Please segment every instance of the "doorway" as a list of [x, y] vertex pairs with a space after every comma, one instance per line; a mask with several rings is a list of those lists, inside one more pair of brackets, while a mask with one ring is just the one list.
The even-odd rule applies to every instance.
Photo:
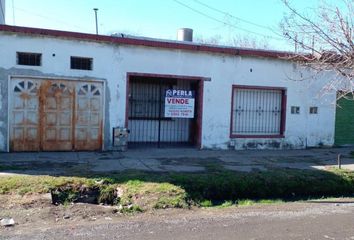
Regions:
[[[185, 147], [189, 146], [196, 147], [200, 147], [202, 103], [202, 97], [203, 81], [198, 78], [193, 78], [174, 76], [138, 74], [128, 74], [127, 105], [127, 126], [130, 131], [128, 142], [130, 147]], [[166, 111], [169, 111], [166, 107], [166, 92], [170, 90], [180, 90], [193, 93], [192, 99], [194, 102], [193, 113], [186, 117], [173, 117], [167, 116]]]

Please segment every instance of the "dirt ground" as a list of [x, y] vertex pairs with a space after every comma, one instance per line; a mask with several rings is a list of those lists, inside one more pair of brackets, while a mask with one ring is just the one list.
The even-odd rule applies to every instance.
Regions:
[[16, 195], [0, 195], [0, 218], [13, 218], [16, 223], [15, 227], [26, 228], [26, 226], [32, 227], [51, 226], [65, 225], [74, 222], [77, 224], [86, 222], [112, 218], [118, 218], [123, 216], [117, 212], [117, 207], [91, 204], [75, 203], [77, 204], [60, 205], [56, 206], [51, 203], [51, 198], [50, 194], [33, 194], [24, 196]]
[[336, 199], [308, 202], [298, 202], [238, 207], [197, 209], [178, 209], [160, 210], [130, 215], [124, 215], [117, 213], [115, 207], [86, 204], [76, 204], [64, 206], [56, 206], [51, 204], [48, 195], [30, 195], [23, 197], [2, 195], [0, 201], [0, 216], [6, 216], [14, 218], [16, 225], [12, 227], [0, 227], [0, 239], [146, 239], [290, 239], [354, 239], [353, 221], [354, 215], [354, 199]]

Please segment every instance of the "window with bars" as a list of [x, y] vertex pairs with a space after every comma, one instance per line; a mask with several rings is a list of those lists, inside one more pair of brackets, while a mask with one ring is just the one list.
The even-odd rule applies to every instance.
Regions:
[[262, 137], [282, 135], [284, 130], [284, 122], [285, 112], [283, 104], [285, 100], [285, 90], [280, 88], [264, 88], [244, 86], [233, 86], [232, 109], [231, 137]]
[[318, 107], [310, 107], [309, 109], [309, 113], [312, 114], [318, 114]]
[[71, 61], [70, 63], [71, 69], [84, 70], [92, 70], [93, 68], [93, 60], [92, 58], [78, 57], [71, 56]]
[[37, 66], [41, 66], [41, 62], [42, 54], [40, 53], [35, 53], [21, 52], [17, 52], [17, 64], [20, 65]]

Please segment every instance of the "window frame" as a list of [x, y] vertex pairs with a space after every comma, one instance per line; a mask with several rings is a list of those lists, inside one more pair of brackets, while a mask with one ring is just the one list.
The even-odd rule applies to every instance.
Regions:
[[[318, 107], [316, 106], [310, 106], [309, 109], [309, 114], [312, 115], [317, 115], [318, 113]], [[311, 111], [314, 110], [316, 111]]]
[[[232, 85], [231, 101], [231, 105], [230, 128], [230, 138], [280, 138], [284, 138], [286, 119], [287, 94], [287, 89], [283, 87], [274, 87], [262, 86], [240, 85]], [[255, 135], [245, 134], [235, 134], [232, 132], [233, 126], [234, 116], [233, 112], [234, 106], [234, 99], [235, 89], [240, 89], [261, 90], [276, 90], [281, 91], [281, 109], [280, 126], [280, 130], [279, 134], [259, 134]]]
[[290, 109], [290, 113], [293, 115], [300, 115], [301, 111], [301, 110], [300, 106], [291, 106]]
[[[92, 57], [88, 57], [74, 56], [70, 56], [70, 70], [74, 70], [89, 71], [93, 71], [94, 65], [94, 58]], [[73, 61], [74, 59], [79, 60], [79, 59], [82, 60], [88, 60], [90, 64], [90, 68], [89, 69], [81, 68], [73, 68]]]
[[[43, 54], [42, 53], [34, 52], [26, 52], [16, 51], [16, 65], [22, 66], [37, 67], [41, 67], [42, 65], [42, 58]], [[25, 56], [27, 53], [28, 57], [31, 55], [35, 57], [35, 62], [37, 57], [38, 57], [39, 62], [38, 66], [37, 64], [20, 64], [20, 56], [21, 54], [24, 58], [24, 54]]]

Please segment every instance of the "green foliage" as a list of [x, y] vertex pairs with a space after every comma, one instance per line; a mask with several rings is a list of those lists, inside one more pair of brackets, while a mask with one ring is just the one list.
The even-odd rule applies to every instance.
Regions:
[[117, 198], [116, 191], [116, 185], [114, 184], [112, 185], [104, 185], [100, 187], [100, 189], [98, 199], [98, 203], [105, 204], [119, 204], [117, 203], [121, 200]]
[[226, 201], [224, 202], [218, 207], [223, 208], [230, 207], [234, 205], [234, 202], [232, 201]]
[[143, 212], [143, 210], [140, 206], [136, 205], [132, 205], [130, 206], [126, 207], [128, 206], [121, 207], [123, 208], [119, 211], [122, 213], [127, 214], [131, 214], [136, 213]]
[[198, 204], [202, 207], [212, 207], [213, 205], [212, 201], [210, 200], [203, 200]]
[[[65, 202], [76, 200], [78, 192], [82, 191], [84, 185], [86, 189], [98, 188], [97, 203], [114, 204], [120, 205], [124, 208], [137, 206], [143, 211], [150, 209], [171, 208], [184, 208], [194, 205], [205, 207], [217, 206], [226, 207], [234, 205], [251, 205], [257, 203], [265, 204], [284, 201], [314, 198], [344, 196], [352, 196], [354, 192], [354, 172], [335, 169], [328, 171], [294, 170], [285, 169], [260, 172], [243, 173], [213, 168], [213, 172], [193, 173], [159, 173], [128, 171], [106, 176], [87, 176], [86, 178], [70, 177], [28, 176], [20, 176], [0, 177], [0, 194], [10, 194], [45, 193], [50, 191], [50, 189], [70, 187], [60, 198]], [[122, 191], [117, 197], [117, 187]]]

